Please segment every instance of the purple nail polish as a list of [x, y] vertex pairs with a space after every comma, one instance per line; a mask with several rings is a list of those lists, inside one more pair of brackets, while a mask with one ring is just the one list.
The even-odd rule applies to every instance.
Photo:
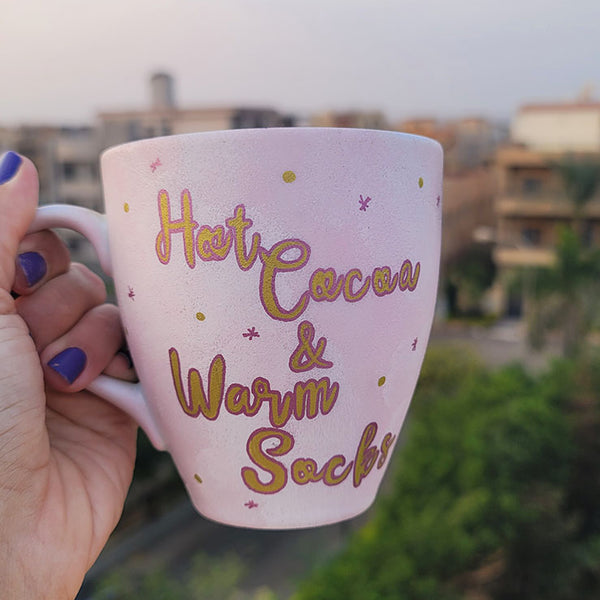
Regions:
[[0, 185], [5, 183], [12, 179], [17, 172], [22, 162], [22, 158], [17, 154], [15, 152], [9, 151], [0, 159]]
[[43, 278], [47, 271], [47, 267], [46, 262], [40, 254], [36, 252], [26, 252], [18, 255], [18, 260], [27, 282], [30, 287], [36, 284]]
[[86, 364], [87, 357], [84, 351], [76, 347], [69, 347], [64, 350], [51, 359], [47, 364], [70, 384], [73, 383], [82, 372]]

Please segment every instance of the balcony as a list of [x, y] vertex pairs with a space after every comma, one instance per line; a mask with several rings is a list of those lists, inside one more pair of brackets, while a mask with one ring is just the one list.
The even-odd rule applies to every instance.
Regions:
[[555, 263], [555, 253], [553, 249], [548, 247], [504, 246], [498, 246], [494, 251], [494, 259], [499, 268], [532, 267], [538, 268], [550, 267]]
[[[495, 205], [496, 213], [502, 217], [533, 217], [567, 219], [574, 217], [574, 205], [561, 191], [552, 191], [535, 193], [509, 192], [497, 197]], [[582, 212], [581, 216], [585, 218], [600, 218], [600, 197], [596, 196], [587, 203]]]

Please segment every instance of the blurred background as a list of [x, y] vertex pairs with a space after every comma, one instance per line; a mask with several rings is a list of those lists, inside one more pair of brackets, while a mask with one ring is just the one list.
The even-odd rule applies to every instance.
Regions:
[[[161, 599], [178, 600], [387, 600], [596, 599], [600, 597], [600, 99], [600, 3], [596, 0], [454, 0], [303, 0], [106, 0], [100, 4], [66, 0], [1, 0], [0, 19], [0, 152], [10, 149], [31, 157], [40, 171], [41, 203], [66, 202], [103, 210], [97, 157], [107, 146], [147, 137], [231, 128], [326, 126], [383, 129], [421, 134], [437, 139], [445, 149], [442, 264], [437, 313], [430, 346], [410, 414], [378, 500], [368, 513], [349, 522], [313, 530], [266, 532], [230, 528], [206, 521], [192, 509], [167, 454], [155, 452], [141, 432], [135, 477], [122, 520], [82, 587], [79, 600]], [[64, 234], [76, 258], [99, 270], [88, 244], [74, 234]]]

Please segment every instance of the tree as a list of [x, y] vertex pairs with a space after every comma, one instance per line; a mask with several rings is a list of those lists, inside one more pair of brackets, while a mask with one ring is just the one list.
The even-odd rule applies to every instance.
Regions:
[[595, 194], [600, 184], [600, 163], [597, 159], [587, 158], [579, 159], [573, 156], [569, 156], [561, 161], [555, 163], [555, 167], [560, 175], [567, 195], [574, 206], [576, 219], [580, 217], [585, 206]]
[[493, 283], [496, 272], [495, 264], [493, 260], [491, 246], [482, 244], [472, 244], [458, 255], [449, 265], [445, 283], [446, 296], [448, 303], [448, 309], [451, 316], [458, 316], [462, 314], [478, 315], [481, 311], [481, 301], [485, 292]]
[[597, 281], [600, 274], [600, 254], [597, 249], [590, 249], [585, 230], [584, 209], [597, 192], [600, 185], [600, 162], [595, 159], [569, 156], [553, 165], [561, 177], [567, 195], [573, 206], [573, 221], [571, 227], [562, 229], [559, 233], [555, 264], [551, 269], [538, 269], [530, 280], [533, 294], [529, 328], [530, 341], [534, 347], [541, 347], [545, 341], [547, 331], [558, 330], [562, 339], [562, 351], [565, 356], [576, 356], [584, 346], [587, 332], [599, 313], [600, 303], [597, 299], [599, 289]]
[[93, 596], [94, 600], [129, 600], [133, 598], [140, 598], [144, 600], [277, 600], [275, 593], [264, 587], [248, 591], [243, 590], [243, 578], [248, 570], [243, 559], [234, 553], [230, 553], [223, 556], [215, 557], [199, 554], [194, 557], [189, 568], [183, 575], [173, 576], [164, 568], [158, 568], [154, 565], [138, 565], [137, 568], [127, 565], [113, 572], [102, 581]]
[[[435, 383], [435, 362], [425, 365], [425, 388], [419, 385], [408, 424], [407, 442], [399, 454], [389, 495], [378, 502], [373, 520], [352, 539], [345, 551], [301, 586], [294, 600], [455, 600], [468, 597], [493, 598], [507, 597], [510, 590], [519, 589], [526, 594], [511, 596], [533, 600], [575, 600], [576, 596], [560, 596], [572, 574], [560, 558], [561, 544], [570, 537], [569, 519], [561, 513], [571, 458], [570, 430], [561, 408], [570, 380], [561, 375], [539, 381], [515, 366], [492, 373], [466, 362], [456, 350], [445, 360], [440, 379]], [[531, 559], [518, 572], [519, 556]], [[552, 542], [552, 553], [548, 551], [547, 542]]]
[[535, 348], [544, 345], [548, 331], [557, 331], [561, 337], [563, 356], [575, 357], [585, 345], [587, 335], [593, 323], [598, 321], [600, 313], [600, 250], [583, 248], [580, 238], [572, 229], [566, 228], [560, 232], [555, 263], [552, 268], [537, 270], [531, 281], [532, 303], [530, 313], [529, 331], [530, 341]]

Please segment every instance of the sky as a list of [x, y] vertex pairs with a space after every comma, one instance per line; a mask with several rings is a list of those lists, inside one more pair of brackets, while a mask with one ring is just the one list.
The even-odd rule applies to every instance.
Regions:
[[575, 100], [586, 86], [600, 99], [600, 0], [17, 0], [0, 0], [0, 126], [27, 124], [90, 124], [101, 111], [147, 108], [150, 102], [149, 79], [153, 72], [166, 71], [174, 77], [177, 104], [184, 109], [228, 105], [263, 106], [302, 116], [329, 110], [359, 110], [382, 111], [390, 121], [418, 117], [448, 119], [475, 116], [507, 121], [522, 104]]

